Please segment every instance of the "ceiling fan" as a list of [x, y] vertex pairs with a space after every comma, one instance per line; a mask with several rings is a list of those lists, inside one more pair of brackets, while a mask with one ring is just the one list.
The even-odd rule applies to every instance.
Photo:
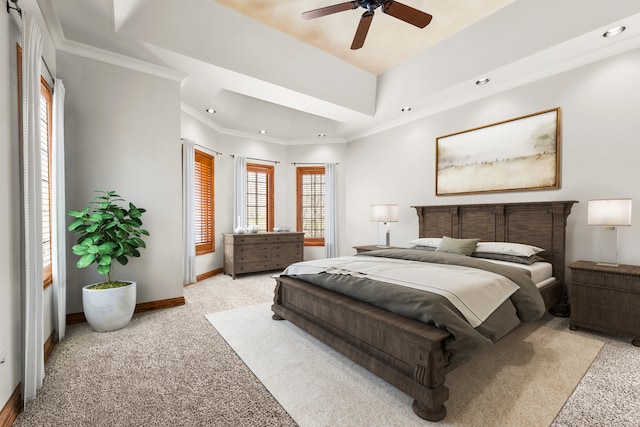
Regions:
[[382, 12], [420, 28], [427, 27], [433, 16], [414, 8], [393, 0], [355, 0], [307, 11], [302, 13], [302, 17], [307, 20], [361, 7], [367, 10], [362, 15], [351, 46], [352, 50], [360, 49], [363, 45], [374, 15], [374, 10], [381, 6]]

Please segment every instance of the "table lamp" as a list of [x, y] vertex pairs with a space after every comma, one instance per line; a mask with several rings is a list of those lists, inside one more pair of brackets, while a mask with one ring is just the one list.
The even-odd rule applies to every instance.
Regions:
[[398, 222], [399, 214], [399, 206], [396, 204], [381, 204], [379, 205], [371, 205], [370, 210], [370, 221], [375, 222], [381, 223], [385, 224], [386, 228], [386, 247], [390, 246], [390, 222]]
[[606, 199], [602, 200], [588, 200], [588, 225], [601, 226], [600, 261], [596, 264], [613, 267], [618, 267], [618, 226], [631, 226], [632, 203], [631, 199]]

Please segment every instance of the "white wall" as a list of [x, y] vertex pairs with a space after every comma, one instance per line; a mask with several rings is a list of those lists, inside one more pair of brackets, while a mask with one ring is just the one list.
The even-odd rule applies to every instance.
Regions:
[[[417, 236], [417, 217], [412, 205], [430, 204], [483, 203], [511, 201], [578, 200], [568, 220], [567, 237], [567, 263], [580, 259], [597, 260], [599, 256], [599, 228], [586, 225], [587, 199], [628, 197], [634, 200], [633, 226], [619, 229], [619, 262], [640, 265], [640, 251], [636, 250], [640, 237], [640, 191], [638, 170], [640, 126], [638, 96], [640, 92], [640, 49], [552, 77], [386, 131], [348, 144], [347, 197], [348, 205], [346, 221], [352, 225], [345, 234], [349, 244], [375, 243], [376, 225], [368, 222], [368, 205], [376, 203], [399, 203], [401, 207], [400, 222], [392, 225], [391, 244], [404, 245]], [[561, 175], [561, 189], [548, 191], [514, 192], [459, 196], [435, 196], [435, 141], [436, 137], [556, 107], [562, 108]]]
[[[113, 279], [134, 280], [138, 282], [138, 303], [182, 297], [181, 173], [180, 116], [180, 88], [178, 82], [123, 68], [94, 60], [60, 52], [58, 56], [58, 75], [65, 83], [66, 165], [67, 209], [82, 209], [94, 198], [96, 190], [115, 190], [124, 198], [147, 210], [142, 219], [151, 236], [144, 238], [148, 248], [141, 250], [141, 258], [132, 258], [126, 267], [115, 263], [112, 275]], [[84, 269], [75, 268], [77, 257], [68, 253], [67, 313], [82, 312], [81, 286], [105, 279], [95, 271], [94, 266]], [[68, 246], [75, 244], [76, 236], [68, 232]]]
[[17, 108], [16, 43], [19, 38], [19, 30], [12, 17], [3, 12], [0, 17], [0, 237], [0, 300], [0, 354], [5, 355], [5, 363], [0, 364], [0, 408], [2, 408], [16, 388], [20, 380], [21, 358], [21, 342], [20, 333], [21, 329], [20, 266], [20, 223], [19, 164], [18, 123]]

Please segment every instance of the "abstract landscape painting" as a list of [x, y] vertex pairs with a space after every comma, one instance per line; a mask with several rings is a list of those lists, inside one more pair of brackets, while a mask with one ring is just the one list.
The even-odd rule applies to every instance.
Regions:
[[550, 189], [559, 188], [559, 173], [560, 109], [556, 108], [453, 134], [436, 138], [436, 195], [447, 195], [489, 192]]

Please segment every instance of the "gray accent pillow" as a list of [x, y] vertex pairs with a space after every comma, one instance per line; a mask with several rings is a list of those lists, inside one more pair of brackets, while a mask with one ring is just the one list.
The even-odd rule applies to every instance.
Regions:
[[452, 238], [444, 236], [438, 247], [436, 248], [436, 252], [443, 252], [463, 255], [468, 256], [472, 254], [476, 247], [480, 239], [460, 239]]

